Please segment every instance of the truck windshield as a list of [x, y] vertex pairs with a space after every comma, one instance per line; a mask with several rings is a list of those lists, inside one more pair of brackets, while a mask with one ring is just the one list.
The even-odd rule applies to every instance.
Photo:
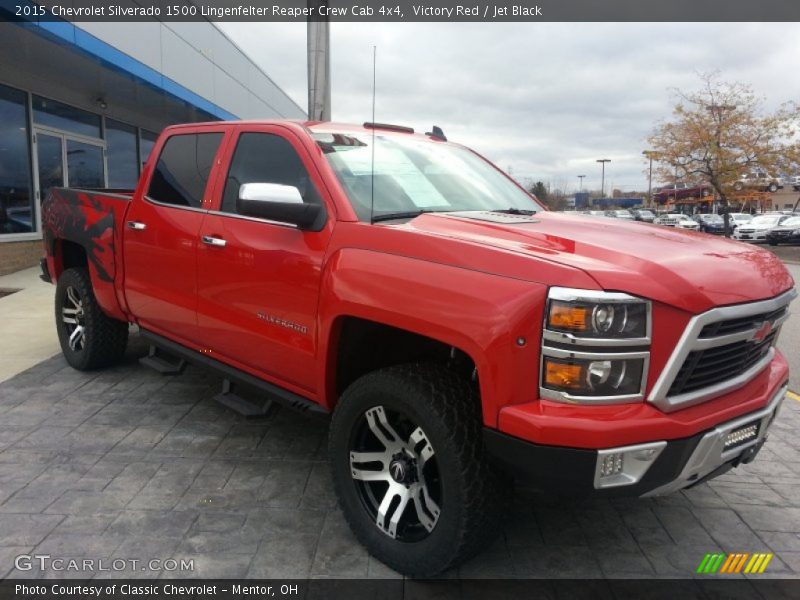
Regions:
[[528, 213], [542, 210], [535, 200], [483, 159], [463, 148], [406, 137], [375, 134], [374, 139], [374, 172], [373, 167], [372, 134], [317, 133], [312, 135], [336, 174], [360, 219], [369, 222], [374, 185], [374, 218], [396, 214], [408, 217], [423, 212], [477, 211], [514, 209]]

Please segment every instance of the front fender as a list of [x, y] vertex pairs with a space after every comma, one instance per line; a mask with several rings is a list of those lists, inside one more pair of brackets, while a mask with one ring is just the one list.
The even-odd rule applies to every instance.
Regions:
[[504, 406], [533, 400], [538, 397], [539, 338], [547, 289], [544, 285], [408, 257], [361, 249], [346, 248], [338, 251], [328, 260], [322, 280], [319, 319], [320, 356], [325, 358], [318, 390], [325, 390], [321, 400], [330, 410], [336, 402], [335, 377], [339, 327], [343, 317], [356, 317], [391, 326], [431, 338], [459, 349], [471, 357], [478, 371], [485, 426], [496, 427], [499, 409]]

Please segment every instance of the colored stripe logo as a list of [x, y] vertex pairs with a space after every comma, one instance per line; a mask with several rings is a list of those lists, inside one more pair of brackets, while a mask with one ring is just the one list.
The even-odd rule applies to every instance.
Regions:
[[698, 567], [696, 573], [701, 574], [736, 574], [740, 573], [751, 574], [757, 574], [764, 573], [773, 556], [773, 553], [707, 553]]

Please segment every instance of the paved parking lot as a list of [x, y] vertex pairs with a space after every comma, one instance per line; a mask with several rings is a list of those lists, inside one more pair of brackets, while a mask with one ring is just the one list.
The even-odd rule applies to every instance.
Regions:
[[[194, 559], [194, 572], [166, 572], [131, 567], [116, 576], [273, 577], [397, 577], [395, 573], [369, 557], [351, 536], [335, 504], [327, 473], [324, 424], [284, 410], [264, 420], [244, 420], [212, 401], [220, 380], [194, 367], [179, 376], [162, 376], [136, 364], [145, 347], [135, 337], [126, 364], [110, 370], [86, 374], [71, 370], [58, 355], [0, 385], [0, 574], [13, 577], [64, 576], [51, 570], [14, 571], [14, 556], [35, 553], [67, 558], [112, 559]], [[563, 503], [520, 489], [514, 495], [503, 535], [480, 556], [450, 575], [465, 577], [582, 577], [691, 576], [706, 552], [775, 552], [766, 575], [799, 577], [800, 569], [800, 402], [788, 398], [759, 460], [698, 488], [661, 499]]]

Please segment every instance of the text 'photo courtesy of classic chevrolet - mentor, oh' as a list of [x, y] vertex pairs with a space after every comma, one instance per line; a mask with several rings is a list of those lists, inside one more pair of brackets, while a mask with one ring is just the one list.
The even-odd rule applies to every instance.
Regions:
[[624, 220], [552, 213], [491, 163], [469, 149], [448, 141], [439, 127], [424, 135], [392, 124], [264, 121], [169, 126], [161, 135], [134, 191], [53, 188], [44, 205], [45, 253], [42, 277], [55, 283], [55, 322], [65, 358], [75, 369], [99, 369], [123, 357], [131, 322], [151, 346], [150, 365], [191, 360], [222, 373], [229, 397], [239, 390], [257, 391], [262, 398], [330, 418], [329, 461], [341, 508], [354, 533], [373, 555], [401, 573], [419, 577], [438, 574], [488, 546], [512, 478], [525, 480], [547, 493], [650, 496], [675, 492], [755, 459], [787, 392], [788, 366], [775, 344], [795, 294], [793, 280], [780, 261], [766, 250], [708, 234]]

